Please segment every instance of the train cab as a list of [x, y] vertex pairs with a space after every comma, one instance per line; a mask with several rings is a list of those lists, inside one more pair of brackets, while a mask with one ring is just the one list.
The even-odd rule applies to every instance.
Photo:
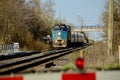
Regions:
[[67, 45], [67, 39], [68, 35], [67, 30], [68, 32], [68, 27], [66, 25], [62, 24], [59, 24], [52, 27], [52, 46], [55, 47], [66, 47]]

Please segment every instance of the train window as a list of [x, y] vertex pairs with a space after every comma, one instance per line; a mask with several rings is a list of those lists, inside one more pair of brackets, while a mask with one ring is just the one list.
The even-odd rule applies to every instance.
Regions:
[[60, 28], [62, 29], [60, 30], [67, 31], [67, 28]]
[[60, 30], [60, 27], [58, 26], [54, 26], [53, 29], [53, 31]]
[[61, 30], [66, 31], [67, 31], [67, 27], [65, 26], [60, 26]]
[[54, 31], [58, 30], [67, 31], [67, 26], [54, 26], [53, 28], [53, 32]]
[[65, 28], [65, 26], [60, 26], [61, 28]]

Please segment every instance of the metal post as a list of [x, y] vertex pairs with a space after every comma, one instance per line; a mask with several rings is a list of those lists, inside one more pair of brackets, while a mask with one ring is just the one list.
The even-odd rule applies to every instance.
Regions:
[[108, 29], [108, 54], [113, 54], [113, 49], [112, 51], [113, 47], [112, 49], [113, 44], [112, 46], [113, 38], [113, 0], [109, 0], [109, 16]]
[[83, 54], [81, 49], [80, 52], [80, 58], [83, 58]]
[[81, 18], [78, 14], [78, 24], [80, 27], [81, 33], [82, 31], [83, 21], [82, 16]]
[[120, 63], [120, 46], [118, 46], [118, 50], [119, 58], [119, 65]]

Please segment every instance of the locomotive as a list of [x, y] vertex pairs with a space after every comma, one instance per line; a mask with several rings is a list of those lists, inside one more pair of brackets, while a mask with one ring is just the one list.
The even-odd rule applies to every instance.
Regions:
[[57, 24], [53, 26], [52, 29], [52, 46], [55, 47], [66, 47], [70, 46], [74, 44], [74, 45], [76, 44], [79, 45], [77, 44], [82, 45], [84, 42], [84, 35], [81, 33], [76, 33], [71, 31], [71, 27], [69, 25], [61, 24]]

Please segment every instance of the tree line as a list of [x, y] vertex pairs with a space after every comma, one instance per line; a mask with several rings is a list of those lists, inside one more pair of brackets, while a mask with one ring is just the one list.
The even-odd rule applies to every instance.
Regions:
[[54, 8], [55, 2], [54, 0], [47, 0], [43, 2], [40, 0], [0, 0], [0, 44], [9, 44], [14, 42], [18, 42], [20, 43], [20, 47], [24, 49], [31, 49], [40, 50], [44, 48], [49, 48], [49, 46], [45, 44], [45, 43], [42, 39], [43, 36], [45, 36], [51, 32], [51, 27], [55, 24], [53, 23], [58, 23], [62, 21], [59, 19], [55, 19], [55, 12]]
[[107, 0], [105, 6], [103, 13], [101, 14], [102, 16], [101, 20], [104, 27], [104, 37], [103, 35], [104, 40], [102, 41], [97, 42], [93, 45], [85, 49], [84, 51], [86, 63], [86, 66], [90, 67], [88, 68], [103, 69], [112, 68], [114, 69], [119, 68], [119, 63], [118, 65], [119, 61], [118, 56], [119, 56], [118, 51], [118, 46], [120, 46], [120, 0], [114, 0], [114, 2], [113, 9], [114, 7], [113, 14], [113, 38], [112, 37], [113, 41], [113, 47], [112, 45], [113, 52], [114, 53], [110, 54], [107, 52], [108, 46], [108, 28], [109, 12], [109, 1], [111, 0]]
[[[114, 1], [113, 5], [114, 3], [113, 8], [114, 8], [113, 11], [113, 18], [114, 16], [113, 23], [113, 54], [119, 53], [118, 52], [118, 47], [120, 44], [120, 0], [114, 0]], [[105, 29], [104, 33], [105, 31], [105, 36], [107, 39], [108, 34], [107, 36], [108, 28], [108, 19], [109, 15], [108, 17], [109, 8], [109, 4], [108, 6], [109, 1], [107, 1], [104, 12], [103, 11], [102, 17], [103, 15], [102, 20], [105, 27], [104, 31]]]

